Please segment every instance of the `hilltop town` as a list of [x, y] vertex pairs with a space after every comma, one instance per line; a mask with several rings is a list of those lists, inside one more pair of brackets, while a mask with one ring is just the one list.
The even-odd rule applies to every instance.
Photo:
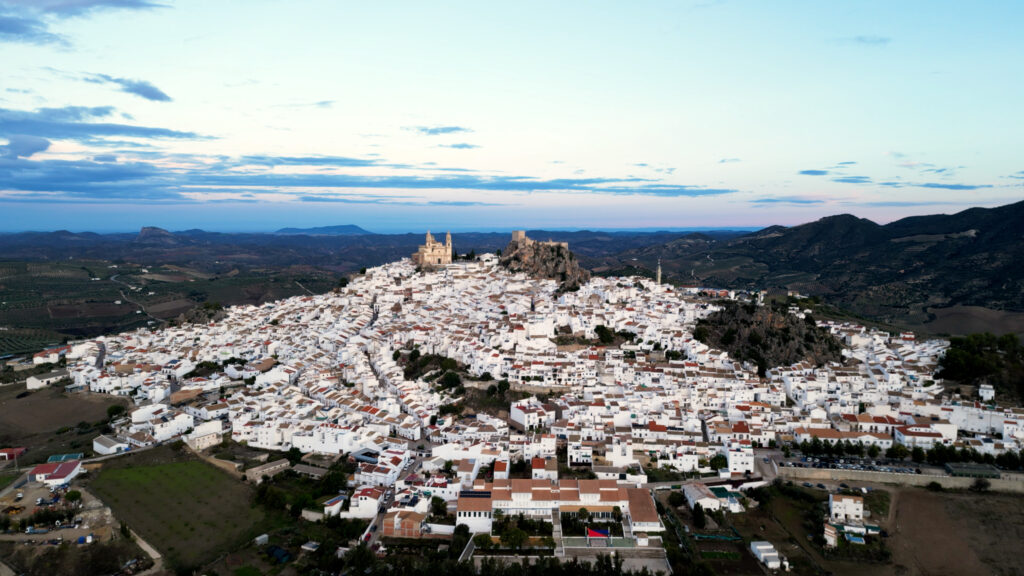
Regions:
[[[95, 438], [93, 452], [100, 456], [143, 450], [183, 439], [196, 453], [234, 443], [255, 450], [346, 458], [353, 466], [346, 490], [302, 511], [304, 519], [355, 518], [368, 521], [362, 540], [450, 537], [464, 524], [479, 547], [506, 545], [508, 519], [517, 516], [551, 523], [548, 544], [559, 557], [587, 556], [595, 547], [629, 551], [663, 550], [663, 539], [679, 530], [665, 514], [661, 490], [679, 490], [693, 511], [744, 513], [750, 495], [777, 479], [824, 479], [815, 468], [933, 480], [957, 471], [921, 470], [919, 464], [882, 466], [882, 456], [900, 461], [916, 450], [950, 449], [975, 454], [986, 475], [997, 458], [1019, 453], [1024, 437], [1024, 410], [996, 406], [990, 386], [973, 402], [950, 392], [934, 374], [947, 341], [918, 339], [912, 333], [891, 334], [848, 323], [816, 321], [844, 344], [841, 362], [770, 367], [761, 377], [756, 364], [738, 361], [694, 338], [696, 324], [732, 300], [747, 306], [765, 306], [765, 293], [674, 287], [639, 277], [591, 278], [574, 290], [561, 290], [558, 281], [509, 271], [494, 254], [453, 261], [450, 235], [443, 245], [430, 237], [415, 257], [364, 270], [342, 289], [252, 306], [231, 307], [217, 322], [131, 331], [37, 353], [36, 364], [66, 360], [69, 392], [130, 397], [133, 406], [111, 431]], [[820, 534], [834, 548], [840, 539], [863, 544], [879, 531], [863, 514], [863, 493], [841, 493], [836, 486]], [[274, 457], [242, 474], [258, 484], [288, 470], [323, 476], [326, 469]], [[73, 460], [32, 471], [32, 479], [65, 486], [81, 471], [80, 462]], [[751, 543], [751, 553], [771, 569], [789, 563], [770, 542]], [[784, 313], [815, 323], [798, 304]], [[812, 455], [838, 456], [826, 466]], [[35, 380], [35, 389], [53, 383]]]

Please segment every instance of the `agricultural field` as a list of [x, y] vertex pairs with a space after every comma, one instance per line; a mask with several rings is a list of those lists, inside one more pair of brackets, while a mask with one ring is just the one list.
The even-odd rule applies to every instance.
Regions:
[[160, 324], [174, 319], [205, 303], [217, 303], [222, 305], [255, 304], [297, 295], [326, 292], [337, 285], [337, 275], [307, 266], [295, 266], [278, 269], [229, 269], [213, 272], [172, 265], [152, 266], [121, 261], [89, 260], [62, 260], [37, 262], [0, 261], [0, 356], [33, 352], [68, 338], [86, 337]]
[[67, 337], [56, 332], [42, 329], [22, 329], [2, 327], [0, 331], [0, 357], [34, 352], [46, 348], [62, 344]]
[[22, 385], [0, 386], [0, 446], [24, 446], [29, 450], [20, 460], [19, 464], [23, 466], [45, 461], [47, 457], [53, 454], [91, 451], [93, 438], [101, 433], [103, 426], [108, 418], [107, 408], [114, 405], [128, 406], [128, 398], [104, 395], [80, 393], [69, 394], [58, 388], [46, 388], [32, 392], [19, 398], [26, 391]]
[[216, 468], [167, 446], [106, 463], [90, 482], [90, 489], [112, 509], [116, 517], [157, 548], [175, 569], [198, 568], [226, 552], [238, 548], [259, 533], [264, 517], [262, 510], [251, 505], [251, 487]]

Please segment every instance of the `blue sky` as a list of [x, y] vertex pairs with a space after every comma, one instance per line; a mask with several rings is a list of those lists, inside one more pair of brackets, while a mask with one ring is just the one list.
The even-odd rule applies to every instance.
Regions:
[[745, 227], [806, 222], [828, 214], [851, 213], [883, 222], [910, 215], [1005, 204], [1024, 199], [1023, 102], [1024, 4], [1017, 2], [454, 2], [220, 1], [122, 0], [0, 0], [0, 231], [65, 229], [121, 232], [147, 225], [232, 231], [353, 223], [378, 232], [436, 229]]

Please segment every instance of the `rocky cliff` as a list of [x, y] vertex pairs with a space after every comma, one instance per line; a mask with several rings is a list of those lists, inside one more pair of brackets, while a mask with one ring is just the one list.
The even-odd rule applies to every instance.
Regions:
[[503, 251], [500, 264], [512, 272], [521, 272], [536, 278], [546, 278], [555, 280], [560, 283], [559, 289], [563, 291], [576, 290], [590, 279], [590, 272], [581, 267], [575, 256], [564, 244], [536, 242], [531, 240], [518, 241], [512, 240]]
[[698, 322], [694, 334], [696, 339], [714, 348], [727, 351], [732, 358], [757, 365], [759, 373], [763, 376], [766, 369], [778, 366], [786, 366], [805, 360], [816, 366], [829, 362], [842, 361], [842, 344], [825, 329], [816, 327], [811, 317], [800, 319], [788, 313], [784, 305], [757, 306], [728, 301], [722, 302], [723, 308]]

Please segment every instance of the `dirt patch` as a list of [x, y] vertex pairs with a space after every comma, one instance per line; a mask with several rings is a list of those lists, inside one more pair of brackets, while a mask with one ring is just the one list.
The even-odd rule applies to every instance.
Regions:
[[956, 306], [947, 308], [933, 308], [928, 310], [929, 314], [935, 315], [935, 319], [924, 324], [924, 328], [932, 332], [959, 335], [980, 332], [989, 332], [997, 334], [1012, 333], [1024, 336], [1024, 313], [995, 310], [976, 306]]
[[[107, 407], [117, 404], [127, 406], [127, 398], [95, 394], [80, 393], [68, 394], [57, 388], [45, 388], [34, 392], [23, 398], [15, 397], [25, 390], [23, 386], [12, 385], [0, 389], [0, 444], [14, 446], [24, 446], [30, 450], [21, 464], [28, 464], [43, 460], [52, 453], [80, 452], [90, 452], [93, 438], [100, 433], [95, 426], [77, 428], [81, 422], [93, 424], [107, 419]], [[60, 434], [56, 433], [63, 428], [70, 429]]]
[[959, 495], [943, 498], [946, 512], [952, 517], [960, 519], [960, 529], [956, 532], [966, 539], [970, 547], [988, 568], [989, 573], [1004, 575], [1018, 575], [1024, 573], [1020, 558], [1020, 543], [1024, 537], [1024, 497], [1004, 494], [991, 494], [982, 496], [968, 495]]
[[187, 281], [190, 277], [183, 275], [175, 275], [150, 273], [141, 275], [141, 278], [156, 282], [161, 282], [174, 283]]
[[85, 303], [73, 305], [57, 305], [48, 307], [50, 317], [54, 319], [62, 319], [92, 317], [121, 316], [128, 314], [134, 310], [130, 305], [124, 304], [120, 305], [112, 303]]
[[[968, 544], [967, 535], [960, 524], [965, 520], [961, 516], [955, 523], [945, 505], [945, 499], [959, 497], [911, 489], [902, 492], [898, 500], [892, 528], [893, 536], [890, 540], [897, 573], [913, 576], [924, 576], [952, 574], [987, 574], [991, 572]], [[1018, 541], [1002, 544], [1016, 551]], [[992, 534], [993, 539], [999, 540], [998, 535]], [[975, 496], [971, 499], [979, 499], [983, 497]]]
[[147, 311], [154, 316], [167, 317], [173, 317], [190, 309], [197, 305], [194, 301], [187, 299], [179, 299], [146, 306]]

